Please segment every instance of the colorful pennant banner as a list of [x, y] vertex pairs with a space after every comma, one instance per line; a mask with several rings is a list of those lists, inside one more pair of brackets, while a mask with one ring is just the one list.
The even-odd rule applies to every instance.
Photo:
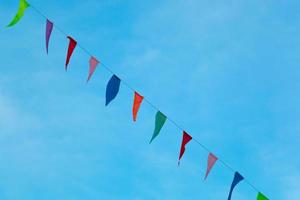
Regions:
[[69, 43], [67, 55], [65, 67], [66, 72], [67, 70], [67, 69], [69, 62], [74, 50], [77, 45], [77, 43], [72, 37], [68, 36], [66, 37], [69, 39]]
[[133, 120], [135, 123], [137, 116], [137, 114], [139, 110], [141, 104], [144, 98], [144, 97], [139, 94], [139, 93], [135, 91], [134, 94], [134, 101], [132, 111], [133, 116]]
[[206, 180], [206, 179], [208, 176], [211, 170], [218, 159], [214, 154], [210, 153], [209, 152], [207, 163], [207, 168], [204, 180]]
[[231, 200], [232, 193], [236, 185], [244, 179], [244, 178], [243, 176], [238, 173], [240, 172], [235, 172], [234, 178], [232, 183], [231, 186], [228, 198], [228, 200]]
[[16, 15], [15, 16], [12, 20], [7, 26], [8, 27], [10, 27], [14, 25], [19, 22], [24, 15], [25, 10], [31, 5], [25, 0], [20, 0], [19, 7], [19, 8]]
[[106, 92], [106, 105], [105, 103], [106, 107], [117, 95], [119, 91], [120, 83], [121, 82], [120, 78], [115, 75], [113, 75], [109, 81], [107, 85]]
[[47, 18], [46, 23], [46, 51], [48, 55], [48, 52], [49, 42], [53, 28], [53, 23], [49, 20]]
[[156, 114], [155, 123], [155, 127], [153, 135], [150, 141], [151, 144], [152, 142], [159, 134], [162, 128], [165, 123], [167, 118], [164, 114], [159, 111]]
[[[110, 102], [114, 100], [118, 94], [120, 89], [121, 79], [117, 75], [113, 74], [107, 84], [106, 89], [106, 100], [105, 105], [108, 106]], [[166, 115], [159, 111], [157, 111], [155, 118], [155, 126], [153, 134], [150, 143], [158, 136], [167, 119]], [[10, 27], [18, 23], [23, 16], [25, 11], [30, 5], [26, 0], [20, 0], [19, 8], [17, 13], [11, 22], [6, 26]], [[144, 99], [144, 97], [138, 93], [139, 92], [134, 91], [134, 99], [132, 109], [133, 120], [135, 123], [141, 105]], [[185, 148], [188, 143], [194, 138], [183, 130], [182, 142], [179, 154], [178, 166], [185, 152]], [[65, 70], [67, 70], [69, 63], [77, 43], [71, 36], [67, 36], [69, 42], [66, 60], [65, 66]], [[211, 151], [208, 155], [207, 163], [207, 167], [205, 175], [204, 180], [206, 180], [210, 172], [214, 166], [218, 159]], [[100, 63], [95, 57], [91, 56], [89, 62], [89, 74], [88, 72], [87, 82], [89, 82], [95, 71], [97, 67]], [[49, 43], [54, 25], [50, 20], [46, 19], [46, 51], [48, 55]], [[230, 191], [228, 196], [228, 200], [231, 200], [232, 195], [233, 191], [237, 184], [245, 178], [237, 172], [235, 172], [233, 181], [230, 188]], [[257, 200], [269, 200], [267, 197], [258, 191]], [[209, 152], [207, 148], [200, 143], [199, 144]], [[170, 119], [171, 123], [172, 122], [180, 129], [178, 125]], [[148, 100], [146, 101], [156, 109]], [[36, 10], [37, 9], [33, 7], [40, 15], [40, 11]], [[224, 163], [221, 159], [220, 161]], [[256, 190], [256, 189], [252, 186]]]
[[180, 150], [179, 158], [178, 162], [178, 166], [180, 165], [180, 161], [185, 151], [185, 147], [187, 143], [189, 143], [192, 139], [192, 138], [189, 134], [184, 131], [183, 130], [183, 135], [182, 142]]
[[91, 78], [97, 66], [100, 62], [94, 57], [92, 56], [89, 61], [90, 66], [89, 70], [88, 79], [87, 77], [87, 81], [88, 83]]

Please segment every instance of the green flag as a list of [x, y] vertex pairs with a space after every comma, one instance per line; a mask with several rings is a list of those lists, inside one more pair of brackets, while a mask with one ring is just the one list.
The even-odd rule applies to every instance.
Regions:
[[270, 200], [268, 198], [263, 195], [263, 194], [259, 192], [257, 198], [257, 200]]
[[150, 143], [157, 137], [161, 129], [166, 121], [167, 117], [162, 113], [159, 110], [156, 114], [155, 125], [155, 129], [152, 137]]
[[27, 8], [30, 6], [28, 2], [25, 0], [20, 0], [19, 8], [17, 13], [13, 19], [7, 26], [8, 27], [10, 27], [16, 24], [23, 16], [26, 9]]

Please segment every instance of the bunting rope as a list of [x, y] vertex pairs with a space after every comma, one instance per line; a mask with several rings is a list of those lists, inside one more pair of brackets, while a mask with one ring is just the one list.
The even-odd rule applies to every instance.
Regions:
[[[189, 136], [184, 144], [184, 137], [182, 147], [180, 154], [179, 161], [184, 152], [184, 147], [191, 139], [203, 149], [209, 153], [209, 156], [212, 156], [213, 160], [210, 164], [211, 164], [210, 168], [211, 168], [215, 161], [217, 160], [226, 168], [235, 174], [230, 190], [230, 193], [228, 199], [231, 199], [231, 194], [234, 187], [242, 180], [258, 193], [257, 200], [268, 200], [268, 198], [263, 195], [257, 187], [250, 182], [250, 181], [243, 177], [235, 170], [228, 164], [223, 160], [214, 156], [208, 147], [202, 143], [197, 139], [193, 138], [187, 134], [183, 128], [174, 120], [168, 116], [166, 116], [159, 111], [161, 110], [148, 99], [146, 97], [142, 97], [148, 105], [150, 105], [152, 108], [165, 117], [165, 119], [159, 128], [158, 132], [163, 125], [166, 119], [173, 124], [179, 130], [184, 133], [183, 137]], [[122, 79], [116, 76], [113, 70], [102, 62], [97, 61], [89, 51], [79, 43], [74, 40], [59, 27], [55, 23], [51, 23], [50, 35], [52, 30], [52, 26], [56, 28], [59, 32], [68, 38], [75, 43], [74, 43], [71, 51], [73, 51], [76, 45], [83, 51], [93, 59], [94, 59], [95, 65], [100, 64], [107, 71], [113, 75], [111, 82], [114, 77], [118, 79], [118, 85], [121, 81], [127, 88], [136, 93], [136, 91], [129, 83]], [[26, 2], [26, 0], [20, 0], [20, 5], [18, 13], [13, 20], [8, 26], [8, 27], [15, 24], [20, 20], [23, 15], [26, 8], [30, 6], [35, 12], [44, 18], [49, 22], [49, 18], [33, 5]], [[68, 62], [71, 57], [67, 57], [66, 70], [67, 70]], [[48, 52], [48, 43], [49, 37], [47, 40], [47, 54]], [[154, 134], [150, 142], [156, 137]], [[88, 78], [89, 81], [91, 75], [91, 71]], [[209, 168], [205, 177], [206, 179], [208, 172], [210, 170]], [[116, 96], [111, 98], [110, 101]], [[107, 104], [110, 102], [106, 102], [106, 106]], [[67, 55], [69, 56], [69, 51]], [[119, 90], [119, 88], [116, 89]], [[134, 120], [135, 120], [135, 115]]]

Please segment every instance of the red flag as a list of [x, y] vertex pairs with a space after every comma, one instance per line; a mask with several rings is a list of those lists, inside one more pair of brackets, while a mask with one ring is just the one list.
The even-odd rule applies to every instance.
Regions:
[[134, 95], [134, 101], [132, 110], [133, 114], [133, 120], [136, 121], [137, 115], [138, 112], [141, 104], [144, 98], [144, 97], [139, 94], [140, 93], [135, 92]]
[[215, 163], [218, 159], [214, 154], [210, 153], [209, 153], [208, 157], [207, 166], [206, 174], [204, 180], [206, 179], [209, 173], [213, 167]]
[[92, 57], [91, 57], [89, 61], [90, 66], [89, 71], [89, 73], [87, 81], [88, 82], [92, 76], [98, 64], [100, 63], [96, 58]]
[[178, 165], [180, 164], [180, 160], [182, 157], [185, 151], [185, 145], [192, 140], [192, 137], [184, 131], [183, 132], [183, 137], [181, 146], [179, 158]]
[[65, 70], [67, 70], [67, 67], [68, 65], [73, 52], [77, 44], [77, 43], [72, 37], [68, 36], [67, 37], [70, 41], [69, 40], [69, 45], [67, 55], [65, 67]]

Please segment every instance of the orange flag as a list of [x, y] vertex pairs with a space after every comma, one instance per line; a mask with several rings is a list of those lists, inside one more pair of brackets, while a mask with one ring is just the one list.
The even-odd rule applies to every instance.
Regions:
[[144, 98], [144, 97], [139, 94], [140, 93], [135, 92], [134, 95], [134, 101], [132, 110], [133, 116], [133, 121], [136, 121], [137, 115], [138, 112], [141, 104]]

